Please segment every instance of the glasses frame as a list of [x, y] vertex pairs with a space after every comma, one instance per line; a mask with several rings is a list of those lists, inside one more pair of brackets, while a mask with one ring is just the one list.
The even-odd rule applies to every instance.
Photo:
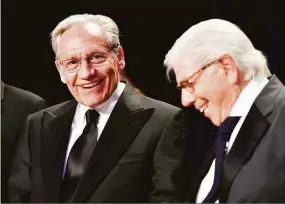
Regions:
[[[187, 79], [181, 82], [177, 86], [178, 90], [180, 90], [180, 92], [183, 88], [187, 88], [188, 91], [192, 93], [193, 93], [195, 89], [194, 88], [195, 84], [199, 77], [193, 82], [189, 83], [189, 82], [196, 74], [200, 72], [200, 73], [214, 64], [218, 62], [218, 60], [214, 60], [209, 63], [208, 63], [201, 68], [199, 69], [195, 72]], [[198, 75], [201, 76], [201, 75], [202, 74]]]
[[[87, 59], [91, 56], [88, 56], [84, 57], [78, 58], [79, 62], [78, 66], [73, 70], [69, 70], [66, 66], [63, 65], [63, 62], [67, 60], [71, 60], [71, 58], [63, 60], [56, 60], [64, 69], [65, 70], [69, 72], [75, 72], [79, 70], [81, 66], [82, 61]], [[105, 52], [101, 52], [104, 53], [105, 56], [106, 54], [105, 61], [101, 63], [99, 63], [99, 64], [95, 66], [94, 65], [91, 67], [96, 67], [101, 66], [104, 62], [105, 64], [107, 57], [108, 59], [108, 54], [113, 50], [115, 49], [113, 47], [111, 48], [107, 51]]]

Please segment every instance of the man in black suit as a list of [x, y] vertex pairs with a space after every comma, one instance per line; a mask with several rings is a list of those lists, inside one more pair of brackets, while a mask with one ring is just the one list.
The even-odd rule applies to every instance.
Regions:
[[189, 170], [185, 170], [185, 181], [189, 182], [188, 202], [262, 202], [266, 203], [285, 202], [285, 124], [285, 88], [275, 75], [271, 76], [265, 56], [259, 50], [255, 49], [248, 37], [235, 25], [227, 21], [218, 19], [211, 19], [199, 23], [188, 29], [175, 43], [166, 56], [164, 63], [167, 67], [167, 73], [175, 73], [178, 87], [181, 91], [181, 101], [185, 107], [193, 105], [215, 124], [219, 128], [215, 144], [208, 154], [200, 169], [189, 175]]
[[17, 143], [19, 134], [20, 127], [24, 121], [25, 117], [32, 113], [40, 110], [46, 107], [46, 103], [44, 99], [35, 94], [25, 90], [9, 85], [5, 84], [1, 81], [1, 202], [6, 202], [7, 196], [7, 188], [9, 172], [10, 167], [11, 163]]
[[71, 16], [59, 23], [51, 35], [53, 48], [56, 55], [56, 65], [63, 83], [65, 83], [75, 99], [54, 106], [32, 115], [27, 119], [21, 143], [17, 150], [12, 173], [9, 180], [10, 200], [14, 202], [124, 202], [177, 202], [183, 199], [183, 192], [173, 184], [172, 178], [179, 166], [184, 151], [184, 139], [183, 116], [180, 109], [169, 104], [152, 99], [138, 93], [128, 84], [120, 81], [120, 73], [125, 67], [124, 53], [119, 40], [119, 31], [115, 22], [107, 16], [83, 14]]

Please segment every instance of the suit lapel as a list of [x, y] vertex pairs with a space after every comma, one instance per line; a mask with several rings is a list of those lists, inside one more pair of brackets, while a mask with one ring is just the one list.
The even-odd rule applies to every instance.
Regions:
[[[230, 187], [235, 177], [238, 173], [241, 168], [246, 162], [250, 157], [261, 139], [268, 125], [268, 123], [262, 114], [260, 113], [255, 104], [253, 105], [240, 130], [238, 134], [235, 142], [225, 160], [224, 165], [223, 179], [221, 184], [220, 191], [220, 202], [227, 202], [227, 198]], [[202, 166], [195, 177], [191, 183], [188, 193], [187, 197], [189, 202], [195, 202], [196, 197], [201, 183], [203, 179], [207, 174], [215, 156], [214, 145], [208, 153]]]
[[61, 182], [64, 163], [68, 141], [70, 129], [72, 122], [77, 103], [77, 102], [73, 100], [68, 102], [62, 106], [54, 113], [49, 112], [45, 112], [43, 118], [43, 127], [42, 150], [42, 161], [43, 180], [45, 189], [46, 201], [49, 202], [58, 202], [58, 195], [60, 190], [60, 186]]
[[227, 202], [229, 191], [233, 181], [243, 165], [248, 161], [264, 135], [269, 126], [267, 119], [270, 115], [270, 114], [274, 109], [274, 102], [276, 97], [281, 89], [282, 89], [283, 85], [274, 74], [269, 81], [260, 94], [259, 94], [249, 112], [239, 132], [231, 150], [230, 151], [224, 163], [224, 177], [222, 181], [220, 197], [221, 197], [220, 202]]
[[252, 154], [260, 141], [264, 135], [264, 133], [268, 126], [268, 123], [257, 108], [254, 103], [244, 122], [230, 151], [224, 163], [224, 168], [222, 184], [221, 183], [220, 200], [222, 202], [226, 202], [230, 187], [233, 181], [243, 165], [249, 160]]
[[127, 85], [123, 93], [119, 99], [100, 137], [91, 157], [90, 162], [74, 196], [73, 202], [85, 202], [88, 198], [95, 190], [109, 173], [116, 164], [117, 162], [127, 150], [138, 134], [141, 129], [152, 114], [154, 110], [152, 109], [144, 109], [142, 106], [139, 98], [132, 88]]

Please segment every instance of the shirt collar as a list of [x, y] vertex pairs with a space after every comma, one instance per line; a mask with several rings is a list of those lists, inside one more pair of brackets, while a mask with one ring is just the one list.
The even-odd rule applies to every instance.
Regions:
[[249, 83], [243, 90], [235, 103], [230, 113], [230, 116], [238, 116], [243, 117], [241, 116], [246, 116], [255, 100], [259, 94], [263, 89], [265, 87], [269, 80], [265, 77], [259, 77], [254, 77]]

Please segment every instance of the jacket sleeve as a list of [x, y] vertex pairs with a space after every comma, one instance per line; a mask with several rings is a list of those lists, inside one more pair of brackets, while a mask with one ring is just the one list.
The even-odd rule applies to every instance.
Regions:
[[153, 162], [154, 162], [153, 190], [150, 197], [150, 202], [184, 202], [185, 200], [187, 189], [187, 184], [183, 182], [187, 180], [181, 170], [182, 165], [185, 152], [185, 141], [187, 133], [184, 122], [184, 118], [182, 110], [177, 111], [169, 119], [164, 128], [161, 136], [155, 151], [154, 158]]

